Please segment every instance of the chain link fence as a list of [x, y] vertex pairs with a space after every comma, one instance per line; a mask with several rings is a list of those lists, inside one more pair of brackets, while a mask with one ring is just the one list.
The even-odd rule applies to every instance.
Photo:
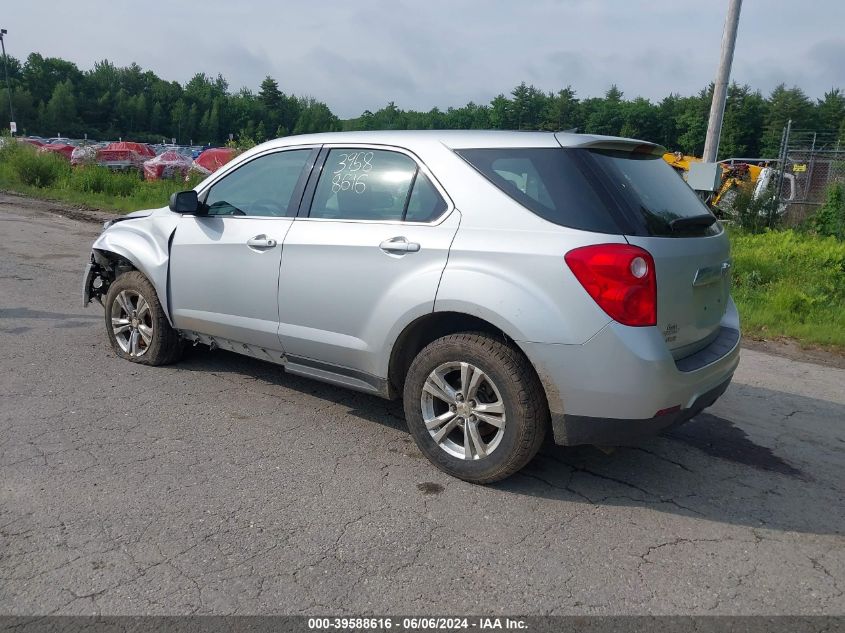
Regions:
[[792, 128], [790, 121], [783, 131], [779, 161], [779, 165], [783, 167], [778, 174], [777, 188], [778, 208], [782, 210], [784, 223], [788, 225], [799, 224], [811, 216], [825, 203], [828, 187], [837, 182], [845, 184], [845, 147], [836, 132], [802, 130]]

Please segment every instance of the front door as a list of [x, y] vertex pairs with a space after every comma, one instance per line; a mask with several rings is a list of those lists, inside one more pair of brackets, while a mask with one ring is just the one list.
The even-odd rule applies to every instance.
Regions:
[[218, 337], [271, 350], [281, 350], [278, 334], [278, 284], [283, 240], [290, 227], [312, 149], [304, 148], [263, 154], [235, 168], [216, 181], [203, 193], [205, 214], [181, 218], [171, 246], [170, 279], [172, 316], [176, 328]]
[[308, 215], [296, 218], [285, 239], [279, 287], [280, 336], [286, 354], [292, 362], [317, 361], [324, 370], [366, 374], [385, 379], [383, 364], [386, 349], [397, 325], [432, 311], [436, 291], [460, 217], [415, 158], [402, 151], [370, 148], [333, 147], [327, 154], [317, 185], [309, 187], [305, 202], [311, 199]]

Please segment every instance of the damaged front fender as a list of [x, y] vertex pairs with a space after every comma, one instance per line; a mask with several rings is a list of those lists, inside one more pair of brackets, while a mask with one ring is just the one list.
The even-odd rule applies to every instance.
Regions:
[[96, 281], [96, 276], [102, 269], [103, 258], [108, 262], [119, 258], [125, 260], [147, 277], [154, 287], [166, 315], [170, 318], [170, 311], [167, 292], [170, 240], [181, 217], [165, 208], [154, 212], [146, 216], [129, 219], [112, 224], [94, 242], [92, 260], [86, 268], [83, 291], [83, 299], [86, 304], [90, 302], [92, 286]]

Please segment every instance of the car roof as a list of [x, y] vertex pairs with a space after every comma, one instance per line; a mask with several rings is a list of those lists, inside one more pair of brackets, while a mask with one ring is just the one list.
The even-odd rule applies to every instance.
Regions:
[[451, 149], [510, 147], [528, 148], [587, 147], [604, 147], [609, 148], [634, 145], [658, 148], [656, 144], [645, 141], [618, 137], [561, 132], [486, 130], [384, 130], [375, 131], [333, 132], [290, 136], [269, 141], [259, 146], [264, 149], [297, 145], [341, 143], [359, 143], [393, 145], [412, 149], [417, 145], [428, 145], [434, 142]]

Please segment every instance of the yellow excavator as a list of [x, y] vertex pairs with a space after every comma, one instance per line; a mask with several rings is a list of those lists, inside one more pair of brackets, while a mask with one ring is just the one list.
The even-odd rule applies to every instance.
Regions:
[[[753, 189], [753, 197], [757, 199], [763, 196], [769, 188], [778, 172], [775, 168], [769, 166], [769, 161], [757, 159], [727, 159], [719, 162], [722, 169], [720, 185], [707, 202], [712, 208], [725, 212], [730, 212], [730, 207], [738, 191], [742, 189]], [[685, 180], [691, 164], [703, 162], [701, 158], [684, 154], [680, 152], [667, 152], [662, 156], [666, 162], [683, 176]], [[787, 194], [783, 197], [787, 201], [791, 199], [794, 188], [794, 176], [790, 174], [784, 174], [784, 186]]]

